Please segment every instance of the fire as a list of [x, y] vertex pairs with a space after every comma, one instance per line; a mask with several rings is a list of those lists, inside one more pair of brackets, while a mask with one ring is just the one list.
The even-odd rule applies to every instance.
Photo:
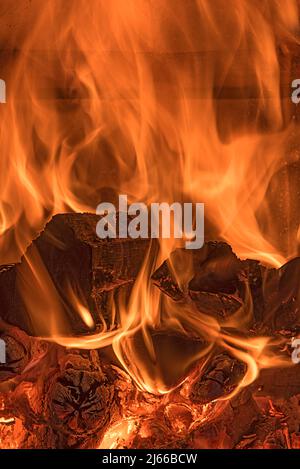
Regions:
[[120, 447], [121, 444], [127, 442], [137, 423], [134, 419], [129, 419], [125, 420], [122, 420], [109, 428], [103, 439], [99, 448], [108, 449], [114, 449]]
[[[62, 1], [57, 0], [44, 3], [32, 2], [33, 25], [22, 31], [23, 44], [11, 73], [8, 103], [2, 108], [1, 139], [3, 177], [1, 199], [2, 260], [6, 262], [16, 259], [16, 246], [22, 252], [34, 233], [53, 214], [69, 210], [94, 212], [99, 199], [106, 197], [105, 188], [109, 187], [119, 193], [130, 194], [131, 199], [142, 202], [182, 200], [205, 202], [209, 221], [214, 225], [214, 233], [228, 241], [239, 255], [255, 258], [277, 266], [296, 253], [297, 238], [285, 250], [277, 244], [272, 222], [276, 208], [267, 206], [264, 197], [273, 175], [294, 157], [286, 155], [288, 140], [292, 130], [282, 109], [280, 90], [281, 80], [277, 49], [279, 40], [283, 48], [297, 42], [295, 33], [298, 23], [297, 1], [261, 2], [232, 1], [229, 9], [226, 1], [211, 2], [200, 0], [187, 3], [159, 1], [156, 5], [144, 0], [124, 2], [115, 0], [110, 3], [99, 1], [87, 4], [80, 0], [66, 7]], [[266, 229], [257, 218], [257, 212], [263, 205], [270, 222]], [[240, 101], [223, 97], [223, 90], [238, 90]]]
[[[132, 199], [149, 203], [155, 200], [187, 200], [204, 201], [208, 218], [217, 236], [228, 241], [239, 256], [254, 258], [278, 267], [297, 250], [297, 238], [285, 251], [272, 238], [272, 222], [265, 233], [257, 217], [258, 209], [266, 207], [265, 194], [273, 175], [287, 162], [286, 149], [293, 125], [286, 125], [280, 98], [280, 72], [276, 41], [296, 41], [294, 34], [298, 19], [296, 2], [279, 3], [233, 2], [229, 15], [225, 0], [214, 3], [201, 0], [186, 4], [161, 1], [155, 8], [147, 1], [121, 2], [117, 0], [109, 4], [74, 2], [67, 10], [60, 1], [47, 2], [40, 11], [37, 3], [33, 6], [36, 16], [33, 29], [27, 35], [15, 69], [1, 132], [3, 157], [2, 163], [6, 181], [3, 185], [1, 206], [3, 258], [10, 258], [17, 251], [9, 249], [12, 226], [16, 244], [21, 251], [35, 229], [42, 225], [46, 217], [62, 211], [95, 211], [97, 198], [106, 187], [130, 194]], [[111, 343], [124, 368], [129, 357], [138, 357], [130, 338], [140, 330], [151, 360], [155, 362], [155, 355], [148, 328], [160, 326], [160, 295], [149, 285], [150, 256], [138, 279], [128, 309], [121, 314], [121, 326], [118, 332], [104, 331], [95, 338], [60, 340], [64, 345], [94, 347]], [[219, 324], [207, 318], [179, 312], [175, 305], [168, 304], [168, 328], [195, 330], [211, 344], [220, 339]], [[136, 371], [130, 373], [141, 388], [164, 392], [155, 378], [146, 377], [136, 361]], [[44, 296], [50, 296], [54, 336], [62, 317], [52, 287]], [[238, 105], [222, 97], [222, 89], [227, 87], [238, 89], [241, 96]], [[161, 259], [165, 258], [176, 245], [174, 241], [161, 244]], [[93, 319], [79, 301], [78, 312], [90, 327]], [[36, 50], [37, 46], [48, 48], [49, 53], [43, 58]], [[255, 99], [252, 110], [247, 94], [250, 86]], [[49, 282], [38, 273], [41, 288], [48, 288]], [[56, 87], [62, 87], [64, 95], [69, 100], [61, 102]], [[180, 52], [185, 52], [187, 59], [182, 60]], [[30, 302], [30, 293], [23, 295]]]
[[[11, 42], [15, 46], [22, 37], [22, 46], [9, 72], [6, 103], [2, 110], [0, 134], [1, 160], [0, 222], [1, 264], [16, 261], [46, 222], [55, 214], [65, 212], [94, 212], [101, 201], [114, 201], [118, 194], [128, 194], [128, 202], [200, 202], [205, 204], [207, 238], [227, 241], [240, 259], [256, 259], [269, 266], [279, 267], [298, 253], [298, 227], [291, 227], [292, 210], [291, 195], [288, 190], [283, 201], [278, 191], [278, 175], [299, 158], [290, 149], [295, 142], [295, 125], [291, 118], [291, 108], [282, 105], [282, 86], [287, 86], [279, 58], [287, 61], [292, 47], [297, 45], [298, 7], [296, 0], [251, 1], [243, 0], [191, 0], [184, 2], [177, 0], [110, 0], [65, 2], [61, 0], [35, 1], [31, 2], [31, 19]], [[165, 398], [187, 383], [189, 369], [198, 362], [204, 367], [215, 347], [221, 347], [247, 365], [247, 370], [236, 389], [223, 399], [228, 399], [253, 382], [262, 368], [286, 364], [285, 360], [272, 354], [272, 340], [267, 336], [253, 338], [248, 332], [252, 311], [251, 293], [247, 293], [246, 302], [226, 324], [196, 310], [193, 305], [166, 298], [151, 282], [151, 275], [181, 242], [176, 239], [160, 240], [160, 250], [155, 255], [150, 248], [127, 303], [121, 295], [110, 306], [120, 313], [119, 326], [108, 327], [104, 320], [102, 329], [94, 332], [95, 322], [87, 306], [80, 297], [80, 286], [68, 285], [66, 296], [91, 333], [80, 337], [67, 337], [64, 303], [37, 253], [27, 254], [18, 278], [24, 301], [38, 334], [66, 347], [88, 349], [112, 347], [118, 362], [140, 391]], [[198, 350], [171, 364], [172, 379], [168, 379], [159, 348], [166, 330], [171, 334], [197, 338]], [[128, 438], [135, 429], [136, 419], [129, 417], [109, 428], [102, 442], [102, 447], [113, 446], [117, 434], [120, 440]], [[193, 273], [191, 264], [181, 269], [179, 263], [169, 263], [179, 286], [184, 290]], [[225, 332], [226, 326], [245, 332], [244, 336]], [[287, 231], [284, 243], [278, 228]], [[280, 210], [284, 211], [285, 219], [280, 222]]]

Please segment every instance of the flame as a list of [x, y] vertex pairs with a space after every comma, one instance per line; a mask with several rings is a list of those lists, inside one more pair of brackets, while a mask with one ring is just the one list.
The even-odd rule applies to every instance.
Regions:
[[68, 330], [68, 320], [66, 316], [66, 311], [72, 308], [73, 314], [77, 314], [91, 330], [94, 326], [94, 321], [88, 308], [82, 302], [71, 286], [67, 282], [65, 288], [68, 302], [62, 298], [55, 286], [47, 269], [36, 247], [32, 245], [31, 250], [26, 252], [22, 262], [19, 266], [17, 277], [17, 282], [18, 288], [22, 295], [26, 309], [34, 325], [37, 334], [46, 335], [50, 334], [54, 336], [60, 334], [64, 331]]
[[84, 305], [79, 299], [71, 287], [69, 287], [68, 297], [71, 302], [75, 307], [79, 315], [83, 321], [91, 330], [95, 328], [95, 323], [93, 318], [87, 306]]
[[[7, 104], [0, 109], [3, 114], [0, 133], [2, 186], [0, 203], [2, 260], [9, 263], [30, 242], [32, 235], [53, 214], [64, 211], [94, 211], [98, 203], [108, 195], [106, 188], [129, 195], [130, 199], [148, 203], [155, 201], [191, 200], [205, 202], [208, 220], [214, 225], [214, 234], [227, 240], [241, 257], [252, 257], [277, 266], [296, 253], [297, 235], [286, 251], [272, 239], [277, 200], [273, 201], [265, 218], [270, 217], [271, 227], [266, 230], [257, 220], [257, 212], [263, 203], [266, 191], [273, 176], [285, 164], [294, 159], [286, 153], [293, 125], [287, 124], [281, 101], [281, 79], [277, 45], [280, 41], [283, 50], [290, 44], [297, 43], [298, 12], [296, 1], [250, 2], [236, 0], [211, 2], [204, 0], [193, 0], [186, 4], [176, 0], [171, 4], [165, 1], [130, 0], [125, 4], [121, 0], [84, 2], [79, 0], [67, 6], [60, 0], [32, 3], [30, 28], [18, 31], [23, 41], [9, 78]], [[9, 39], [15, 46], [19, 37]]]
[[[288, 243], [281, 243], [278, 237], [278, 204], [284, 204], [286, 220], [292, 217], [289, 191], [283, 203], [278, 192], [268, 192], [280, 170], [297, 161], [297, 155], [289, 150], [295, 142], [295, 126], [282, 103], [283, 79], [278, 48], [289, 57], [289, 47], [297, 45], [298, 7], [295, 0], [252, 1], [242, 0], [192, 0], [188, 2], [159, 0], [110, 0], [64, 2], [60, 0], [32, 0], [28, 22], [11, 41], [15, 48], [21, 37], [22, 45], [11, 67], [7, 89], [7, 103], [1, 108], [0, 149], [1, 188], [0, 199], [1, 262], [6, 263], [16, 260], [37, 232], [53, 214], [68, 211], [94, 211], [100, 201], [113, 201], [117, 193], [128, 194], [129, 202], [180, 201], [204, 202], [206, 209], [206, 238], [226, 240], [240, 258], [254, 258], [277, 268], [298, 252], [298, 228], [287, 233]], [[183, 382], [188, 368], [195, 360], [206, 359], [215, 345], [224, 347], [247, 364], [247, 372], [239, 387], [245, 386], [254, 381], [261, 367], [277, 365], [280, 360], [268, 353], [269, 338], [252, 339], [226, 335], [216, 320], [196, 311], [191, 304], [177, 304], [150, 285], [151, 272], [178, 246], [179, 240], [161, 240], [159, 256], [155, 258], [149, 253], [134, 286], [129, 304], [119, 297], [120, 325], [117, 329], [104, 328], [85, 337], [64, 337], [65, 319], [62, 301], [39, 257], [24, 260], [18, 279], [26, 306], [41, 335], [51, 333], [53, 340], [68, 347], [97, 348], [111, 345], [122, 366], [141, 390], [164, 395]], [[180, 383], [166, 383], [153, 333], [164, 330], [195, 337], [202, 346], [183, 364], [172, 364], [180, 369]], [[68, 296], [77, 313], [91, 330], [95, 326], [92, 316], [75, 291], [70, 290]], [[252, 312], [251, 297], [231, 321], [238, 329], [247, 329]], [[189, 265], [184, 271], [172, 266], [180, 286], [192, 273]], [[130, 432], [130, 423], [125, 422], [120, 434]], [[33, 280], [38, 295], [32, 298]]]

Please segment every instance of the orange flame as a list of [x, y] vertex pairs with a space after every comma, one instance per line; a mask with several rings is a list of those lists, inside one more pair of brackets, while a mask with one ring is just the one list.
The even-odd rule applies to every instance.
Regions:
[[[148, 0], [75, 1], [67, 4], [61, 0], [35, 1], [31, 2], [30, 23], [12, 40], [13, 46], [22, 37], [22, 47], [10, 71], [6, 104], [3, 108], [0, 133], [1, 163], [0, 226], [2, 262], [12, 262], [31, 240], [34, 233], [55, 213], [66, 211], [94, 211], [98, 203], [115, 193], [128, 194], [130, 201], [190, 201], [206, 203], [206, 238], [226, 239], [240, 258], [254, 258], [277, 267], [298, 252], [297, 230], [287, 233], [288, 245], [278, 243], [278, 192], [267, 199], [268, 188], [281, 168], [295, 161], [296, 155], [288, 150], [294, 142], [294, 124], [290, 123], [282, 104], [282, 79], [278, 51], [297, 44], [298, 10], [296, 1], [196, 0], [180, 1]], [[248, 364], [248, 371], [241, 385], [249, 384], [257, 375], [259, 367], [271, 362], [264, 353], [268, 339], [242, 340], [236, 337], [225, 337], [217, 321], [195, 312], [191, 306], [176, 305], [153, 289], [149, 280], [152, 269], [177, 246], [175, 240], [161, 242], [160, 260], [148, 257], [136, 282], [129, 305], [125, 307], [120, 300], [121, 322], [118, 330], [107, 330], [82, 338], [61, 338], [63, 318], [60, 301], [46, 272], [29, 263], [24, 267], [32, 270], [41, 296], [50, 298], [48, 312], [44, 312], [42, 322], [46, 329], [49, 315], [54, 340], [66, 346], [93, 348], [111, 345], [123, 366], [141, 389], [157, 393], [166, 393], [173, 387], [166, 384], [157, 362], [157, 355], [150, 331], [166, 328], [175, 332], [192, 333], [203, 341], [200, 349], [192, 355], [192, 360], [208, 355], [214, 344], [222, 345]], [[40, 322], [39, 296], [32, 301], [25, 273], [20, 279], [33, 321]], [[93, 324], [89, 311], [71, 293], [79, 313], [90, 328]], [[250, 302], [234, 321], [241, 325], [251, 313]], [[141, 357], [134, 339], [139, 333], [148, 357]], [[291, 218], [289, 202], [290, 193], [286, 195], [286, 217]], [[177, 272], [180, 284], [188, 272]]]
[[1, 206], [2, 259], [6, 262], [16, 257], [15, 244], [22, 250], [37, 229], [54, 213], [70, 210], [95, 210], [107, 187], [129, 195], [131, 199], [145, 202], [189, 199], [205, 203], [208, 218], [215, 228], [214, 233], [228, 241], [239, 256], [254, 257], [277, 266], [296, 252], [297, 237], [285, 252], [272, 239], [272, 221], [276, 215], [276, 205], [270, 208], [271, 226], [267, 232], [258, 222], [256, 213], [263, 203], [265, 194], [272, 177], [283, 164], [293, 160], [287, 153], [288, 138], [291, 134], [291, 126], [287, 126], [281, 99], [281, 80], [277, 44], [295, 44], [298, 13], [296, 1], [250, 2], [236, 0], [211, 2], [206, 0], [159, 2], [129, 0], [126, 5], [121, 0], [84, 2], [80, 0], [67, 5], [60, 0], [33, 2], [28, 17], [31, 26], [9, 40], [16, 46], [21, 35], [22, 47], [13, 65], [9, 79], [7, 104], [1, 108], [1, 171], [2, 177]]

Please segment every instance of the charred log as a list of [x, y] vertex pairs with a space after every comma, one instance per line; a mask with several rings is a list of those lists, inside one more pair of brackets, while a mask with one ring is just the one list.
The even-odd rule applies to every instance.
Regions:
[[[264, 303], [262, 293], [263, 274], [264, 269], [258, 262], [249, 260], [243, 261], [239, 260], [226, 243], [216, 242], [207, 242], [203, 248], [192, 253], [182, 250], [178, 250], [172, 253], [169, 261], [165, 261], [152, 276], [153, 283], [175, 301], [191, 298], [199, 311], [222, 321], [230, 317], [242, 307], [249, 290], [253, 300], [253, 323], [261, 320], [264, 312]], [[184, 285], [179, 286], [172, 272], [172, 264], [177, 266], [179, 262], [186, 266], [190, 266], [190, 277], [186, 276], [186, 281]]]
[[[53, 304], [47, 303], [47, 295], [55, 298], [63, 311], [62, 315], [67, 325], [65, 333], [88, 333], [90, 329], [77, 314], [70, 298], [70, 290], [87, 307], [93, 318], [96, 327], [102, 325], [104, 320], [110, 325], [110, 315], [111, 297], [118, 288], [130, 288], [140, 269], [149, 245], [149, 239], [99, 239], [96, 234], [96, 224], [99, 219], [96, 215], [71, 213], [57, 215], [52, 218], [38, 238], [33, 241], [22, 258], [20, 264], [4, 266], [0, 269], [0, 293], [1, 299], [0, 316], [7, 322], [18, 326], [31, 335], [37, 334], [44, 335], [49, 335], [49, 323], [48, 310], [53, 309]], [[28, 297], [34, 298], [37, 317], [33, 317]]]
[[[15, 389], [10, 390], [6, 395], [1, 417], [13, 416], [23, 422], [27, 435], [24, 447], [28, 444], [32, 447], [55, 448], [66, 448], [93, 447], [100, 442], [103, 435], [118, 409], [118, 398], [115, 383], [117, 379], [116, 372], [109, 366], [101, 366], [96, 353], [88, 356], [83, 356], [75, 351], [71, 354], [57, 355], [58, 360], [55, 367], [51, 367], [48, 371], [44, 370], [43, 376], [33, 379], [34, 374], [26, 376], [26, 380], [20, 382]], [[34, 444], [36, 433], [45, 437]]]
[[48, 351], [48, 345], [46, 342], [29, 337], [27, 334], [18, 328], [7, 324], [0, 320], [0, 339], [4, 340], [5, 348], [5, 363], [0, 364], [0, 384], [10, 380], [18, 378], [21, 374], [25, 375], [27, 369], [34, 366]]
[[189, 395], [191, 402], [198, 404], [206, 404], [215, 400], [221, 397], [225, 397], [235, 390], [245, 374], [246, 370], [246, 365], [240, 362], [236, 359], [227, 354], [223, 353], [214, 357], [212, 360], [198, 377], [191, 385]]
[[91, 438], [90, 444], [94, 438], [100, 439], [110, 422], [116, 406], [116, 398], [113, 375], [102, 372], [101, 367], [93, 367], [89, 360], [84, 359], [79, 355], [77, 356], [71, 355], [66, 357], [58, 372], [51, 376], [45, 384], [44, 394], [45, 396], [44, 411], [45, 419], [57, 436], [61, 447], [78, 445], [82, 444], [84, 438], [85, 443]]

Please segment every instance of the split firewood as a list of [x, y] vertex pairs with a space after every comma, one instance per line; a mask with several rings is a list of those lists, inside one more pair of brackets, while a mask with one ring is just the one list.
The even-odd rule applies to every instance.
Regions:
[[[262, 298], [263, 269], [257, 261], [240, 261], [225, 242], [207, 242], [202, 249], [189, 252], [182, 250], [177, 250], [172, 253], [169, 260], [165, 261], [154, 273], [152, 277], [154, 284], [175, 301], [182, 300], [187, 297], [191, 298], [200, 312], [214, 317], [220, 321], [226, 320], [243, 306], [249, 287], [253, 298], [253, 322], [260, 320], [263, 314], [262, 309], [263, 305]], [[190, 274], [185, 276], [185, 284], [179, 285], [173, 272], [173, 266], [177, 267], [179, 262], [189, 267]]]
[[[190, 251], [178, 249], [171, 253], [170, 260], [165, 261], [156, 271], [152, 276], [154, 282], [162, 291], [170, 296], [175, 300], [179, 299], [179, 290], [173, 288], [180, 288], [175, 279], [173, 272], [172, 265], [176, 269], [179, 264], [183, 264], [181, 268], [183, 269], [183, 265], [189, 269], [190, 277], [186, 276], [186, 283], [185, 287], [194, 291], [204, 291], [214, 293], [222, 292], [232, 294], [236, 291], [237, 274], [241, 269], [241, 263], [226, 243], [208, 242], [201, 249]], [[181, 296], [184, 292], [184, 288], [181, 288]]]
[[[81, 334], [91, 330], [73, 310], [69, 294], [69, 285], [91, 313], [96, 329], [101, 316], [109, 324], [112, 301], [121, 289], [129, 296], [134, 281], [140, 269], [149, 245], [148, 240], [98, 240], [95, 230], [96, 216], [84, 214], [70, 214], [55, 217], [29, 248], [19, 264], [4, 266], [0, 269], [0, 294], [3, 298], [0, 308], [0, 315], [12, 323], [19, 324], [25, 333], [15, 326], [3, 324], [0, 336], [6, 342], [8, 362], [0, 369], [4, 406], [0, 414], [4, 418], [12, 417], [21, 422], [27, 433], [21, 447], [38, 447], [42, 444], [50, 448], [72, 448], [97, 447], [110, 426], [124, 415], [124, 403], [131, 399], [127, 383], [120, 394], [117, 374], [112, 363], [99, 360], [100, 353], [69, 351], [53, 343], [47, 343], [28, 335], [36, 333], [35, 319], [23, 291], [33, 298], [37, 314], [42, 316], [42, 332], [51, 332], [48, 303], [42, 301], [47, 294], [61, 307], [69, 325], [69, 333]], [[150, 377], [159, 375], [166, 388], [174, 388], [187, 376], [189, 393], [165, 404], [153, 404], [153, 416], [141, 417], [138, 429], [126, 446], [131, 447], [210, 448], [219, 447], [232, 448], [239, 444], [245, 435], [252, 435], [254, 422], [261, 420], [261, 413], [252, 396], [278, 396], [289, 397], [299, 394], [298, 366], [277, 369], [263, 370], [251, 387], [230, 398], [246, 372], [246, 365], [223, 351], [213, 349], [211, 359], [200, 363], [191, 371], [193, 364], [191, 357], [198, 356], [207, 344], [204, 338], [181, 334], [167, 327], [161, 330], [149, 330], [156, 362], [148, 351], [143, 334], [136, 333], [130, 340], [130, 347], [139, 358], [139, 364]], [[274, 334], [287, 327], [291, 334], [297, 331], [299, 260], [291, 261], [280, 269], [267, 269], [258, 262], [250, 260], [240, 261], [227, 244], [213, 242], [194, 252], [178, 249], [153, 275], [152, 280], [163, 292], [180, 304], [194, 303], [199, 311], [218, 319], [221, 325], [244, 305], [248, 294], [252, 297], [253, 308], [252, 335], [258, 334], [266, 328]], [[207, 420], [195, 419], [194, 411], [208, 405], [217, 410]], [[261, 431], [260, 440], [264, 446], [272, 445], [272, 438]], [[275, 435], [278, 429], [276, 425], [268, 432]], [[44, 291], [44, 284], [51, 291]]]
[[[0, 270], [0, 294], [1, 298], [0, 317], [10, 324], [16, 325], [31, 335], [36, 334], [46, 336], [51, 333], [50, 329], [53, 319], [50, 315], [53, 310], [61, 309], [60, 317], [64, 318], [65, 330], [60, 330], [61, 333], [87, 333], [98, 326], [102, 326], [104, 321], [110, 326], [112, 295], [119, 288], [131, 286], [141, 268], [149, 243], [149, 239], [98, 239], [96, 232], [96, 225], [99, 217], [92, 214], [69, 213], [54, 216], [39, 236], [28, 248], [20, 263], [13, 265], [3, 266]], [[74, 303], [75, 296], [91, 314], [93, 325], [88, 326], [76, 310]]]
[[[139, 271], [149, 245], [148, 240], [115, 239], [99, 240], [95, 231], [98, 218], [91, 214], [64, 214], [55, 216], [38, 238], [33, 242], [19, 264], [2, 266], [0, 270], [0, 293], [1, 297], [0, 314], [3, 319], [31, 334], [49, 335], [52, 320], [49, 316], [49, 310], [57, 309], [57, 304], [62, 311], [63, 325], [60, 331], [69, 334], [89, 333], [92, 328], [102, 327], [104, 321], [110, 325], [111, 315], [111, 306], [120, 289], [124, 289], [124, 296], [129, 296], [132, 285]], [[292, 261], [277, 271], [273, 269], [266, 269], [257, 262], [249, 260], [241, 261], [234, 255], [230, 247], [224, 243], [208, 242], [202, 249], [191, 252], [184, 250], [177, 250], [171, 256], [171, 262], [165, 261], [152, 277], [154, 283], [164, 292], [176, 301], [184, 299], [187, 294], [201, 312], [215, 317], [222, 322], [242, 307], [249, 286], [253, 303], [253, 322], [259, 325], [261, 330], [264, 325], [276, 330], [286, 327], [293, 328], [297, 327], [298, 300], [297, 291], [297, 275], [291, 275], [298, 260]], [[79, 314], [70, 297], [70, 289], [91, 314], [93, 325], [88, 326]], [[190, 271], [190, 277], [186, 276], [186, 285], [178, 285], [170, 265], [175, 265], [180, 252], [181, 269]], [[34, 306], [27, 300], [34, 297]]]
[[220, 293], [212, 293], [204, 291], [198, 291], [188, 290], [191, 298], [197, 307], [199, 311], [220, 320], [225, 320], [236, 312], [241, 308], [243, 304], [241, 300], [237, 296]]
[[[184, 252], [184, 250], [177, 250], [172, 253], [169, 260], [165, 261], [154, 273], [152, 277], [154, 284], [175, 301], [191, 298], [200, 312], [217, 318], [221, 323], [232, 315], [242, 307], [247, 296], [251, 296], [253, 315], [252, 325], [258, 334], [271, 333], [276, 335], [277, 331], [289, 330], [295, 333], [300, 329], [300, 297], [299, 293], [300, 273], [300, 258], [296, 258], [288, 262], [279, 269], [269, 268], [264, 267], [257, 261], [247, 259], [242, 261], [238, 259], [226, 243], [214, 242], [207, 242], [202, 249], [191, 252]], [[183, 285], [179, 285], [173, 272], [173, 266], [178, 265], [177, 257], [184, 265], [189, 266], [190, 275]]]

